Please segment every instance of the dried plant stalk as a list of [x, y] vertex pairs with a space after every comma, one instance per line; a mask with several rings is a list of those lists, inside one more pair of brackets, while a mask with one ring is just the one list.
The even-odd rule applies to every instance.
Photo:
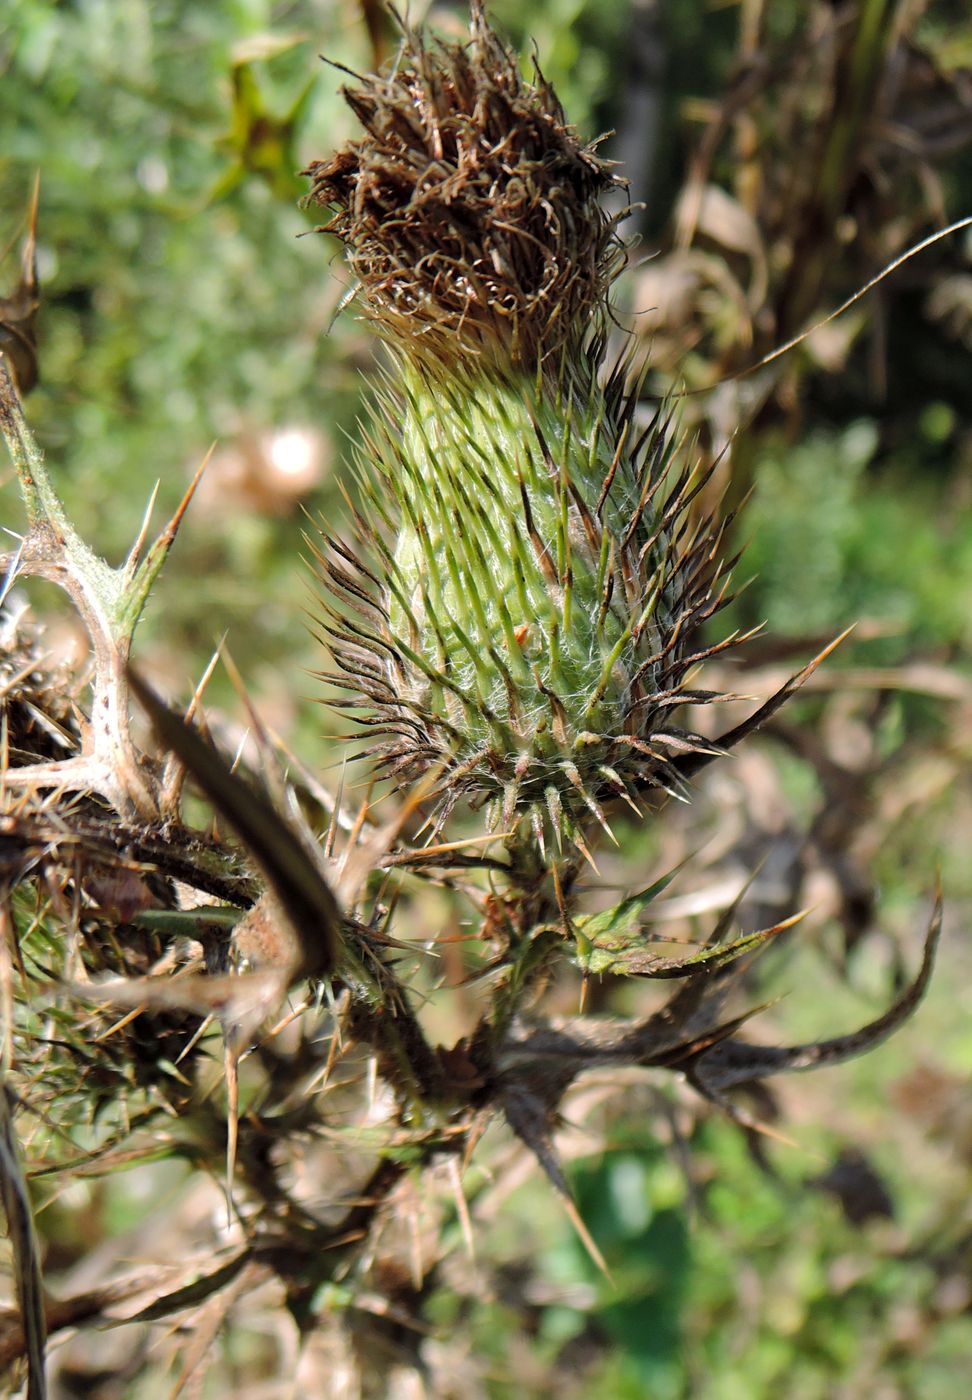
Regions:
[[[271, 1280], [308, 1333], [326, 1317], [321, 1288], [338, 1280], [351, 1299], [377, 1295], [421, 1332], [425, 1262], [381, 1255], [413, 1185], [448, 1160], [451, 1195], [490, 1118], [499, 1114], [537, 1160], [597, 1260], [599, 1250], [574, 1208], [553, 1138], [566, 1092], [589, 1069], [624, 1066], [675, 1072], [746, 1127], [756, 1121], [730, 1092], [776, 1074], [836, 1063], [878, 1044], [914, 1010], [927, 986], [942, 921], [937, 901], [919, 974], [888, 1011], [853, 1035], [792, 1047], [754, 1045], [744, 1032], [752, 1012], [731, 1003], [754, 956], [801, 917], [741, 932], [736, 901], [697, 950], [664, 957], [644, 926], [670, 875], [595, 916], [585, 911], [576, 876], [620, 800], [643, 816], [646, 799], [690, 795], [689, 779], [768, 720], [825, 659], [835, 642], [716, 743], [674, 722], [678, 709], [722, 698], [696, 686], [694, 668], [735, 639], [700, 636], [724, 600], [723, 521], [694, 519], [688, 509], [702, 482], [664, 409], [645, 425], [623, 367], [606, 374], [608, 294], [621, 257], [612, 220], [598, 204], [615, 177], [573, 133], [546, 81], [527, 82], [474, 3], [469, 45], [433, 44], [407, 29], [395, 64], [348, 95], [367, 135], [308, 172], [360, 283], [359, 303], [392, 352], [361, 476], [358, 555], [335, 535], [315, 552], [330, 595], [323, 624], [348, 709], [375, 737], [376, 768], [408, 784], [390, 820], [329, 793], [315, 824], [316, 777], [298, 795], [280, 774], [280, 756], [254, 716], [265, 774], [243, 776], [129, 669], [135, 628], [190, 498], [143, 557], [147, 525], [122, 569], [112, 570], [77, 537], [27, 429], [12, 380], [0, 364], [0, 422], [19, 476], [28, 530], [4, 573], [55, 580], [72, 600], [92, 642], [91, 684], [44, 666], [27, 616], [7, 614], [0, 665], [5, 765], [0, 800], [0, 907], [6, 919], [7, 1118], [28, 1110], [52, 1129], [26, 1171], [75, 1176], [181, 1155], [227, 1183], [234, 1226], [226, 1254], [198, 1253], [148, 1295], [143, 1273], [55, 1303], [41, 1294], [17, 1146], [7, 1129], [0, 1158], [23, 1316], [0, 1315], [0, 1362], [27, 1356], [34, 1396], [43, 1397], [43, 1332], [102, 1321], [119, 1299], [146, 1296], [137, 1325], [196, 1310], [198, 1339], [182, 1378], [202, 1361], [228, 1303]], [[401, 938], [399, 877], [446, 885], [466, 902], [488, 960], [479, 1023], [451, 1044], [436, 1044], [420, 1008], [436, 979], [424, 954], [450, 931], [433, 927], [421, 947]], [[591, 978], [677, 979], [675, 994], [629, 1017], [547, 1017], [542, 994], [556, 969]], [[233, 846], [187, 824], [179, 804], [181, 766], [238, 839]], [[145, 754], [131, 729], [132, 694], [151, 718], [162, 754]], [[454, 813], [486, 807], [473, 838], [444, 830]], [[223, 1039], [227, 1103], [217, 1093], [208, 1027]], [[238, 1062], [246, 1055], [257, 1086], [240, 1116]], [[423, 847], [408, 833], [418, 813], [433, 832]], [[299, 1189], [305, 1162], [315, 1190]], [[458, 1210], [472, 1234], [476, 1211]]]

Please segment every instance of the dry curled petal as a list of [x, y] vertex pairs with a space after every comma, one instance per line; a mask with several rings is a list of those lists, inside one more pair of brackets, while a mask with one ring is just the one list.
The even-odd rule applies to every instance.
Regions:
[[313, 181], [309, 201], [335, 211], [323, 229], [344, 241], [351, 266], [359, 281], [363, 311], [388, 335], [418, 357], [453, 359], [458, 336], [464, 351], [531, 367], [589, 328], [622, 257], [614, 220], [600, 207], [600, 198], [618, 181], [604, 161], [567, 126], [559, 100], [538, 69], [534, 85], [523, 80], [515, 55], [488, 28], [479, 6], [473, 6], [471, 43], [430, 42], [406, 29], [398, 57], [386, 75], [368, 76], [344, 97], [367, 132], [326, 161], [314, 161], [303, 173]]

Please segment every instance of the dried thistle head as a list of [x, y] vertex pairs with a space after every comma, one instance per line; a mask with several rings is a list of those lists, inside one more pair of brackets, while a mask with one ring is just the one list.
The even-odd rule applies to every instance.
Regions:
[[624, 256], [611, 218], [599, 201], [618, 181], [592, 145], [582, 143], [567, 122], [555, 93], [537, 69], [534, 84], [522, 78], [516, 57], [489, 28], [479, 4], [473, 3], [470, 43], [429, 42], [407, 29], [397, 59], [386, 74], [365, 77], [344, 96], [367, 132], [325, 161], [314, 161], [303, 173], [313, 180], [309, 201], [335, 210], [324, 229], [343, 240], [361, 292], [359, 304], [386, 337], [415, 358], [445, 362], [476, 356], [482, 364], [522, 364], [530, 371], [540, 359], [554, 359], [601, 315], [606, 290]]
[[3, 726], [5, 763], [11, 767], [38, 762], [60, 760], [81, 749], [80, 718], [76, 697], [81, 683], [67, 665], [52, 661], [45, 647], [42, 632], [32, 620], [26, 605], [9, 592], [0, 604], [0, 720]]

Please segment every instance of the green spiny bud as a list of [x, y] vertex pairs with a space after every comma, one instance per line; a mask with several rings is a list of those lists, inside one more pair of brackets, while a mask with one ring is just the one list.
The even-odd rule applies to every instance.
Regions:
[[604, 163], [572, 134], [547, 83], [527, 84], [475, 6], [471, 45], [427, 44], [410, 32], [391, 71], [346, 96], [368, 132], [327, 163], [310, 166], [314, 199], [337, 209], [328, 229], [344, 240], [364, 308], [391, 349], [391, 360], [359, 467], [366, 506], [358, 519], [362, 558], [334, 539], [318, 557], [333, 597], [326, 626], [340, 673], [328, 676], [354, 693], [342, 703], [378, 735], [372, 751], [387, 773], [411, 776], [433, 765], [440, 770], [440, 823], [460, 796], [492, 803], [494, 821], [509, 825], [527, 817], [536, 835], [574, 838], [592, 815], [605, 824], [603, 803], [650, 786], [679, 788], [673, 757], [704, 742], [669, 723], [674, 707], [701, 696], [684, 690], [698, 628], [718, 607], [720, 567], [708, 530], [685, 512], [699, 484], [676, 463], [681, 450], [661, 413], [643, 428], [621, 364], [604, 382], [606, 295], [621, 249], [599, 199], [614, 182]]

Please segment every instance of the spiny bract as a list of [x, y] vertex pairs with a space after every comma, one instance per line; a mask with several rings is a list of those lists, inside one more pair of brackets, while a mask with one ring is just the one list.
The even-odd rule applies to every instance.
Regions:
[[549, 85], [524, 81], [513, 56], [493, 35], [476, 5], [470, 45], [431, 44], [409, 31], [388, 75], [367, 78], [346, 97], [368, 132], [326, 163], [312, 164], [313, 199], [336, 210], [326, 229], [344, 240], [362, 304], [389, 347], [390, 361], [358, 462], [364, 505], [357, 514], [358, 551], [333, 537], [315, 553], [332, 598], [324, 624], [338, 669], [325, 677], [353, 693], [340, 704], [377, 736], [371, 751], [386, 772], [409, 776], [436, 768], [439, 827], [460, 797], [492, 803], [492, 819], [508, 828], [527, 816], [542, 846], [547, 832], [577, 841], [591, 815], [606, 825], [602, 804], [652, 785], [678, 790], [672, 757], [707, 744], [669, 722], [674, 708], [711, 697], [684, 687], [699, 656], [697, 630], [722, 602], [717, 539], [687, 508], [701, 487], [663, 410], [641, 426], [636, 392], [626, 392], [624, 362], [605, 375], [607, 292], [619, 263], [620, 245], [598, 198], [615, 182], [604, 163], [573, 134]]

